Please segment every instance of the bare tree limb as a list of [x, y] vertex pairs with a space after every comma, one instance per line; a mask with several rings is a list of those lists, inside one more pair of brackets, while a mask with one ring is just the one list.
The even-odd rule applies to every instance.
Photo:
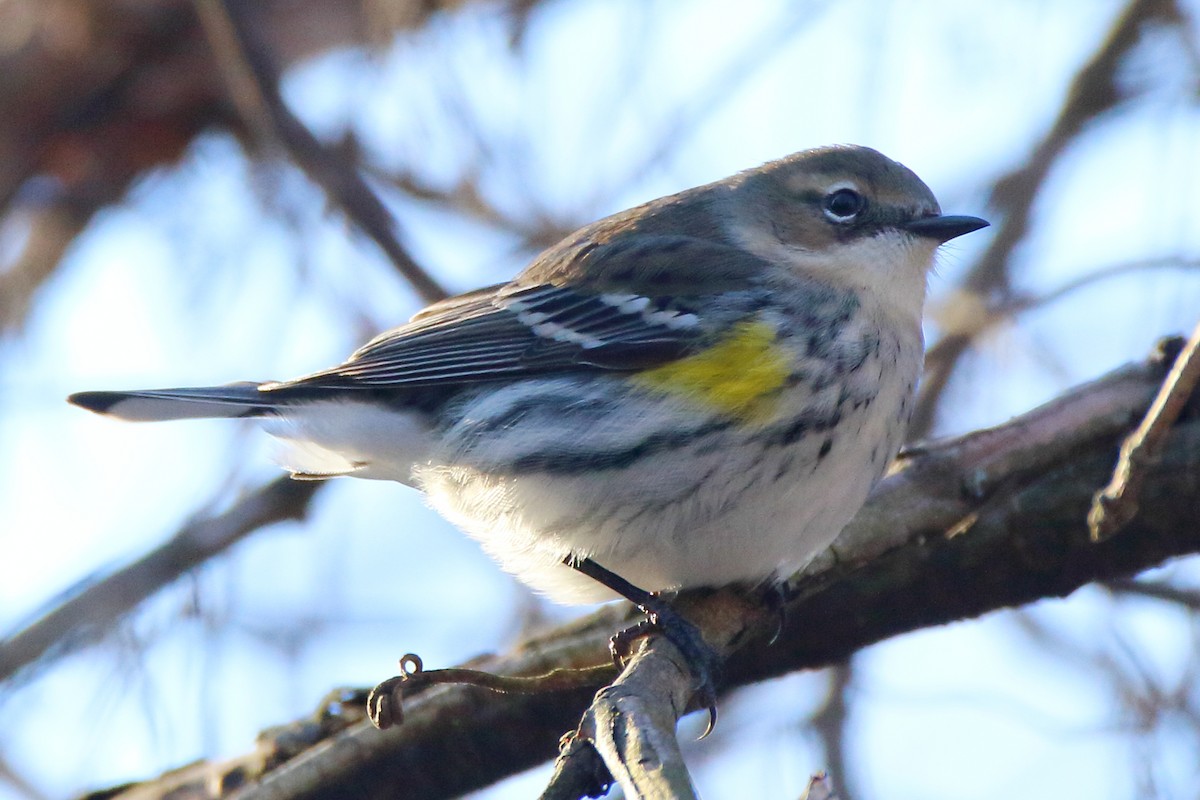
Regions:
[[[1004, 425], [912, 451], [886, 480], [830, 551], [799, 578], [778, 643], [768, 647], [760, 618], [719, 615], [746, 604], [736, 593], [687, 593], [676, 606], [705, 631], [743, 628], [730, 639], [735, 650], [726, 666], [726, 690], [789, 672], [833, 663], [882, 638], [1046, 597], [1062, 596], [1089, 582], [1131, 575], [1173, 556], [1200, 551], [1200, 413], [1190, 409], [1171, 432], [1161, 459], [1146, 475], [1144, 508], [1122, 536], [1099, 544], [1090, 541], [1083, 517], [1095, 487], [1107, 475], [1119, 438], [1146, 411], [1167, 369], [1160, 359], [1122, 369]], [[591, 687], [536, 696], [484, 694], [472, 687], [436, 687], [406, 702], [406, 723], [381, 733], [367, 722], [351, 720], [301, 752], [289, 751], [281, 770], [267, 768], [283, 759], [273, 741], [296, 739], [275, 731], [254, 755], [223, 765], [199, 764], [128, 791], [123, 797], [160, 797], [188, 786], [204, 797], [226, 796], [224, 776], [237, 775], [238, 798], [390, 797], [399, 791], [421, 797], [453, 797], [550, 758], [559, 737], [603, 683]], [[508, 654], [478, 660], [470, 666], [507, 675], [537, 675], [554, 669], [596, 665], [606, 660], [608, 636], [629, 619], [614, 607], [527, 643]], [[287, 730], [310, 730], [309, 721]]]
[[1095, 494], [1088, 516], [1089, 531], [1093, 540], [1099, 542], [1116, 534], [1137, 512], [1139, 505], [1138, 497], [1148, 466], [1158, 457], [1167, 435], [1200, 382], [1200, 322], [1188, 339], [1145, 417], [1135, 432], [1124, 440], [1112, 479], [1105, 488]]
[[[675, 733], [676, 721], [697, 703], [694, 666], [664, 636], [640, 639], [639, 648], [615, 682], [597, 692], [571, 741], [591, 741], [612, 776], [628, 797], [688, 800], [697, 797]], [[705, 621], [703, 632], [706, 643], [724, 660], [750, 639], [768, 637], [777, 618], [756, 593], [721, 592], [714, 595], [699, 595], [687, 601], [691, 616]], [[593, 776], [596, 770], [589, 760], [575, 765]], [[560, 757], [559, 768], [551, 787], [569, 767]]]
[[589, 797], [601, 797], [607, 793], [613, 782], [611, 774], [591, 740], [568, 734], [561, 741], [559, 757], [556, 761], [554, 773], [545, 791], [539, 796], [539, 800], [576, 800]]

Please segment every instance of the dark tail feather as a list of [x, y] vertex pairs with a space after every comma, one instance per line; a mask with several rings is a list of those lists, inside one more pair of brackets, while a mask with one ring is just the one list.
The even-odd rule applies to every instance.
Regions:
[[225, 418], [262, 416], [271, 412], [278, 404], [279, 396], [272, 397], [259, 391], [257, 383], [238, 383], [224, 386], [151, 390], [117, 391], [89, 391], [72, 394], [66, 399], [73, 404], [94, 412], [131, 421], [155, 421], [198, 418]]

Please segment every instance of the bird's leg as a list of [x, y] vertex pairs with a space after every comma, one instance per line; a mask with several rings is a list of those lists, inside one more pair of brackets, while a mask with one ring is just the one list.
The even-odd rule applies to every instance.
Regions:
[[709, 724], [705, 736], [712, 729], [716, 719], [716, 681], [719, 676], [722, 660], [718, 653], [705, 641], [698, 627], [680, 614], [658, 594], [641, 589], [587, 557], [568, 556], [562, 563], [593, 579], [631, 602], [647, 616], [646, 620], [614, 634], [610, 641], [610, 652], [619, 668], [631, 652], [632, 641], [655, 632], [660, 633], [680, 651], [697, 681], [696, 690], [701, 701], [709, 711]]

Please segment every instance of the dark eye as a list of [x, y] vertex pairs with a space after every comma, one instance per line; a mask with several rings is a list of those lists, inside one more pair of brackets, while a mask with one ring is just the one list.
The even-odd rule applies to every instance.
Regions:
[[822, 202], [822, 208], [827, 218], [834, 223], [847, 223], [852, 221], [862, 213], [867, 204], [866, 198], [855, 190], [847, 188], [841, 188], [825, 196]]

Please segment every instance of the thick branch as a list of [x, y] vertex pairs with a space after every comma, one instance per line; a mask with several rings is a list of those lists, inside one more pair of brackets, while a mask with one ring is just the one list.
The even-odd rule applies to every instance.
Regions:
[[[882, 484], [827, 557], [812, 566], [799, 582], [780, 641], [768, 647], [755, 622], [735, 643], [739, 648], [728, 664], [726, 690], [789, 672], [829, 664], [885, 637], [1051, 596], [1064, 596], [1090, 581], [1130, 575], [1178, 555], [1200, 552], [1200, 423], [1194, 401], [1168, 439], [1160, 463], [1147, 474], [1141, 511], [1121, 537], [1097, 545], [1090, 542], [1084, 518], [1093, 492], [1107, 480], [1120, 438], [1146, 410], [1167, 370], [1158, 360], [1120, 370], [1001, 427], [931, 445], [910, 455]], [[490, 695], [471, 688], [439, 687], [406, 702], [404, 724], [382, 733], [355, 717], [329, 730], [327, 739], [294, 756], [277, 743], [296, 740], [295, 730], [312, 730], [311, 720], [264, 740], [258, 753], [229, 765], [199, 765], [144, 786], [131, 796], [159, 797], [172, 788], [229, 785], [222, 773], [247, 782], [287, 757], [287, 764], [244, 786], [238, 797], [392, 797], [398, 792], [420, 797], [454, 797], [551, 758], [560, 734], [572, 728], [592, 689], [534, 696]], [[504, 655], [480, 660], [471, 666], [507, 674], [540, 674], [556, 668], [604, 663], [608, 636], [624, 621], [615, 608], [608, 609]], [[711, 619], [729, 607], [726, 593], [680, 597], [681, 609], [708, 630]]]

